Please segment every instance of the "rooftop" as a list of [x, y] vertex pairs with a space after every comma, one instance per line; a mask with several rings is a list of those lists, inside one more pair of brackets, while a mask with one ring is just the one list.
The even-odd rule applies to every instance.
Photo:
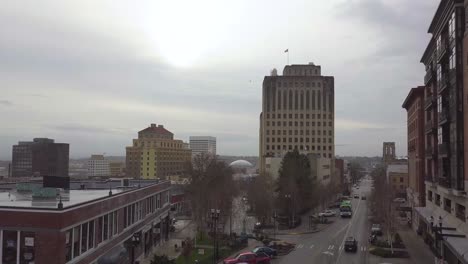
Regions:
[[[33, 208], [57, 208], [60, 201], [60, 198], [38, 199], [32, 198], [32, 194], [25, 194], [15, 191], [10, 191], [8, 192], [0, 192], [0, 207], [10, 207]], [[98, 199], [108, 197], [109, 195], [109, 190], [98, 189], [100, 190], [81, 190], [61, 191], [60, 194], [62, 202], [64, 208]], [[119, 193], [123, 191], [122, 189], [116, 189], [112, 191], [113, 195]]]
[[142, 133], [152, 133], [166, 135], [172, 135], [174, 134], [163, 127], [165, 126], [161, 125], [151, 124], [150, 126], [138, 132], [139, 134]]
[[10, 183], [0, 184], [0, 208], [4, 207], [15, 208], [50, 209], [57, 209], [61, 199], [64, 208], [71, 207], [79, 204], [86, 203], [109, 197], [109, 190], [112, 190], [112, 196], [141, 189], [168, 181], [148, 180], [141, 180], [141, 181], [130, 179], [125, 183], [120, 179], [117, 180], [103, 181], [87, 181], [71, 182], [70, 185], [71, 190], [67, 190], [51, 188], [42, 188], [42, 183], [38, 182], [20, 183]]

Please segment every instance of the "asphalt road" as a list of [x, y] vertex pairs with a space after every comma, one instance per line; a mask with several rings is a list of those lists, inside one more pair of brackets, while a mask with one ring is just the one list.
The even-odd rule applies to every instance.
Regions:
[[[300, 235], [285, 235], [278, 238], [291, 242], [296, 243], [296, 249], [289, 254], [273, 260], [273, 263], [311, 263], [336, 264], [340, 263], [347, 264], [356, 264], [369, 263], [368, 254], [369, 245], [368, 241], [370, 230], [370, 225], [367, 218], [368, 213], [367, 200], [355, 199], [352, 197], [353, 218], [331, 217], [334, 222], [324, 230], [317, 233]], [[353, 189], [353, 194], [357, 193], [361, 198], [362, 194], [369, 198], [371, 184], [369, 180], [363, 179], [360, 184], [358, 189]], [[358, 250], [356, 253], [352, 252], [345, 252], [343, 247], [345, 239], [349, 236], [353, 236], [358, 242]]]

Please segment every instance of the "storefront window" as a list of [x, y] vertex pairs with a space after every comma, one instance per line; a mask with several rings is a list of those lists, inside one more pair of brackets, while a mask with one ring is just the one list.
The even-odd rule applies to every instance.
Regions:
[[17, 262], [17, 250], [18, 252], [17, 243], [17, 231], [13, 231], [5, 230], [3, 232], [3, 254], [2, 258], [3, 264], [16, 264]]
[[80, 255], [80, 237], [81, 235], [80, 226], [76, 226], [78, 227], [73, 228], [73, 257], [76, 257]]
[[66, 261], [70, 261], [72, 258], [72, 229], [68, 230], [65, 235], [66, 237]]
[[94, 247], [94, 243], [95, 233], [94, 231], [95, 221], [93, 220], [89, 222], [89, 227], [88, 225], [89, 233], [88, 244], [88, 248], [90, 249]]
[[21, 232], [20, 256], [20, 264], [27, 264], [34, 263], [35, 251], [34, 252], [35, 240], [35, 234], [32, 232]]
[[81, 241], [81, 252], [83, 253], [87, 251], [88, 245], [88, 223], [86, 223], [82, 225], [82, 233], [83, 235]]

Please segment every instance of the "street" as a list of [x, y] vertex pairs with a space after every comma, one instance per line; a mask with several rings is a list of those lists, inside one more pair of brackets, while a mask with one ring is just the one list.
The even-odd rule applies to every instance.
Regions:
[[[370, 226], [367, 220], [367, 200], [356, 199], [351, 196], [353, 212], [353, 218], [342, 218], [338, 215], [329, 219], [335, 221], [323, 230], [317, 233], [300, 235], [285, 235], [277, 238], [291, 242], [296, 243], [296, 249], [287, 255], [274, 260], [273, 263], [334, 263], [352, 264], [365, 263], [369, 263], [368, 258], [368, 251], [369, 245], [368, 241], [370, 230]], [[360, 198], [363, 195], [369, 197], [371, 185], [370, 180], [364, 179], [360, 182], [359, 189], [354, 189], [353, 195], [358, 193]], [[358, 248], [357, 252], [344, 252], [344, 240], [350, 236], [354, 237], [358, 242]]]

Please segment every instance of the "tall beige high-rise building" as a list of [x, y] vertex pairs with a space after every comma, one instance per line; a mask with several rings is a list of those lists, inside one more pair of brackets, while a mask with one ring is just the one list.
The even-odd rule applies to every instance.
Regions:
[[188, 143], [185, 143], [181, 140], [174, 139], [173, 133], [165, 129], [163, 125], [150, 124], [152, 125], [138, 132], [138, 139], [133, 139], [133, 145], [126, 147], [126, 177], [149, 179], [168, 179], [174, 176], [182, 176], [185, 171], [187, 163], [191, 161], [191, 151]]
[[289, 151], [296, 149], [304, 153], [318, 154], [322, 157], [333, 159], [335, 155], [334, 144], [334, 76], [321, 76], [321, 66], [311, 63], [303, 65], [288, 65], [284, 67], [282, 76], [277, 74], [276, 70], [272, 71], [270, 76], [265, 76], [263, 83], [262, 110], [260, 117], [260, 171], [264, 172], [267, 165], [266, 158], [281, 157]]

